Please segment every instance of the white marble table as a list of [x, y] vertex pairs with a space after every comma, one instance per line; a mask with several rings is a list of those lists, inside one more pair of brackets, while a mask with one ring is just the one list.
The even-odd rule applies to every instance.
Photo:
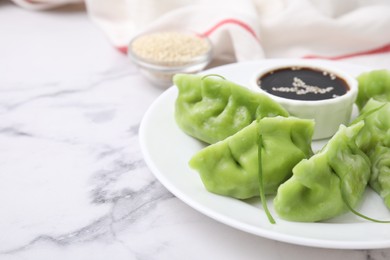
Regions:
[[145, 81], [134, 66], [108, 43], [103, 34], [90, 21], [82, 8], [69, 8], [40, 13], [23, 10], [6, 1], [0, 1], [0, 8], [0, 255], [0, 259], [138, 259], [319, 259], [376, 259], [390, 259], [390, 249], [364, 250], [337, 250], [313, 248], [282, 243], [251, 235], [224, 225], [197, 212], [176, 198], [156, 180], [144, 163], [138, 140], [138, 127], [147, 107], [163, 92]]

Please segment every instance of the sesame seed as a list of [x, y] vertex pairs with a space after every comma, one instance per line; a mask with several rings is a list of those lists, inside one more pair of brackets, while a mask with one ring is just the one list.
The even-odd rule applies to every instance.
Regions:
[[274, 91], [283, 92], [294, 92], [298, 95], [304, 95], [308, 93], [319, 94], [324, 94], [332, 91], [334, 88], [330, 86], [325, 88], [321, 88], [317, 86], [312, 86], [307, 84], [301, 79], [297, 77], [293, 77], [293, 84], [292, 82], [293, 87], [272, 87], [273, 92]]
[[131, 47], [135, 54], [144, 59], [157, 64], [163, 64], [173, 66], [184, 65], [192, 62], [196, 58], [206, 54], [210, 49], [210, 45], [206, 39], [189, 33], [173, 32], [162, 32], [158, 33], [145, 34], [139, 37], [132, 42]]

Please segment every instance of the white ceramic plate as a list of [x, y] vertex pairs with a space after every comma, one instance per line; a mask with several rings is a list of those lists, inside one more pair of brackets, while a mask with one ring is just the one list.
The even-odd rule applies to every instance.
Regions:
[[[143, 118], [140, 129], [140, 139], [142, 151], [147, 164], [158, 180], [177, 197], [195, 209], [216, 220], [241, 230], [270, 239], [301, 245], [328, 248], [351, 249], [365, 249], [390, 247], [390, 224], [382, 224], [374, 223], [361, 219], [350, 213], [345, 214], [326, 222], [316, 223], [305, 223], [289, 222], [278, 218], [272, 207], [272, 198], [267, 202], [277, 224], [270, 224], [261, 206], [259, 199], [254, 199], [242, 201], [214, 194], [206, 191], [197, 173], [188, 167], [188, 162], [195, 153], [204, 147], [204, 144], [185, 134], [179, 129], [174, 120], [174, 105], [178, 90], [172, 86], [158, 98], [149, 109]], [[219, 74], [230, 80], [243, 85], [248, 85], [253, 73], [262, 66], [283, 62], [286, 60], [265, 60], [262, 61], [239, 63], [219, 67], [204, 72], [204, 74]], [[382, 199], [371, 190], [367, 189], [364, 200], [358, 210], [363, 213], [377, 219], [390, 219], [390, 214], [384, 205]], [[334, 63], [339, 69], [343, 69], [355, 75], [368, 70], [367, 68], [338, 63]], [[313, 142], [314, 150], [322, 146], [324, 142]], [[326, 61], [317, 61], [321, 64]]]

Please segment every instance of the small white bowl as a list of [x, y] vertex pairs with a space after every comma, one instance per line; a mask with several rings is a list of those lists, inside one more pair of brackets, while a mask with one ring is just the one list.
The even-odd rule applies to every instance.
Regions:
[[[336, 132], [341, 124], [348, 125], [350, 121], [354, 102], [357, 96], [358, 88], [358, 82], [354, 77], [343, 71], [312, 60], [292, 60], [282, 64], [266, 66], [257, 71], [251, 80], [250, 84], [250, 88], [256, 91], [258, 91], [267, 95], [280, 104], [293, 116], [306, 119], [315, 119], [315, 127], [313, 137], [314, 140], [329, 138]], [[306, 68], [314, 70], [319, 70], [328, 74], [339, 78], [343, 80], [349, 88], [345, 94], [333, 98], [317, 100], [300, 100], [287, 98], [274, 95], [262, 89], [259, 85], [259, 79], [268, 74], [278, 70], [288, 69], [289, 68]]]
[[[175, 74], [182, 73], [196, 73], [201, 71], [210, 63], [212, 56], [212, 45], [209, 39], [205, 36], [193, 32], [185, 31], [159, 31], [141, 34], [133, 38], [129, 44], [128, 51], [128, 57], [139, 67], [140, 71], [153, 85], [164, 88], [172, 86], [172, 79]], [[190, 40], [185, 41], [177, 47], [178, 41], [178, 37], [185, 37], [200, 40], [205, 51], [198, 54], [189, 55], [190, 51], [186, 52], [184, 57], [177, 57], [177, 53], [184, 47], [191, 47]], [[137, 44], [146, 50], [141, 54], [134, 48], [134, 44], [141, 39], [144, 43], [146, 37], [153, 37], [153, 39], [146, 44]], [[176, 43], [177, 48], [172, 47]], [[149, 55], [144, 56], [145, 53]], [[148, 54], [153, 53], [153, 55]]]

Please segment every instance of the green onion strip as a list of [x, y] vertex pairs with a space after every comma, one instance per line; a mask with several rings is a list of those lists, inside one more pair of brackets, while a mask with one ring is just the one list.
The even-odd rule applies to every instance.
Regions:
[[226, 80], [224, 77], [218, 74], [208, 74], [204, 76], [200, 79], [203, 80], [208, 77], [218, 77], [224, 80]]
[[363, 120], [372, 114], [383, 108], [386, 104], [386, 103], [378, 107], [371, 110], [364, 112], [366, 113], [361, 114], [352, 122], [349, 124], [351, 125], [355, 124], [361, 121], [362, 120]]
[[262, 205], [263, 208], [266, 214], [268, 219], [271, 224], [275, 224], [276, 223], [274, 219], [269, 211], [267, 204], [266, 198], [264, 190], [263, 178], [262, 153], [263, 144], [262, 135], [260, 134], [258, 138], [258, 169], [259, 185], [260, 197]]
[[345, 189], [343, 189], [343, 181], [340, 176], [336, 175], [338, 176], [340, 181], [340, 185], [341, 195], [344, 202], [348, 209], [354, 214], [362, 218], [373, 222], [380, 223], [390, 223], [390, 221], [380, 220], [376, 220], [378, 219], [371, 218], [363, 214], [358, 212], [354, 209], [353, 208], [349, 203], [347, 199], [347, 195], [346, 194]]

